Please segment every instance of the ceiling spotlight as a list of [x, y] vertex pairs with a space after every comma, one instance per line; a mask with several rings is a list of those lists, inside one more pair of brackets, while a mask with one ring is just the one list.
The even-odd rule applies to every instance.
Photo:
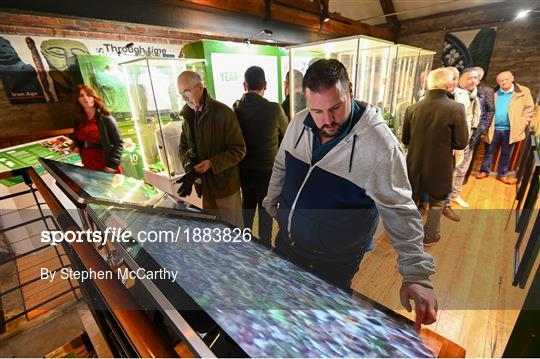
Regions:
[[330, 2], [327, 0], [319, 0], [319, 5], [321, 17], [320, 19], [321, 23], [321, 27], [322, 25], [322, 23], [327, 22], [330, 20], [328, 3]]
[[268, 29], [264, 29], [262, 30], [256, 34], [250, 37], [243, 40], [243, 43], [248, 44], [252, 43], [251, 42], [251, 40], [264, 33], [264, 34], [269, 36], [273, 35], [273, 31], [272, 31]]
[[321, 18], [322, 22], [328, 22], [330, 20], [330, 16], [329, 15], [328, 9], [324, 8], [323, 7], [321, 14]]
[[523, 10], [519, 12], [515, 19], [519, 19], [524, 17], [531, 11], [529, 10]]
[[540, 11], [538, 10], [533, 10], [527, 9], [529, 10], [523, 10], [518, 13], [515, 19], [516, 20], [526, 17], [529, 13], [539, 13]]

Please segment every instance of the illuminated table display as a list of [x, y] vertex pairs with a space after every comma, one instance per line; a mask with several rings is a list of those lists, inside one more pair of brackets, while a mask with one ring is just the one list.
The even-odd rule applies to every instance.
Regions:
[[[179, 273], [176, 282], [250, 357], [350, 357], [354, 356], [399, 357], [424, 357], [432, 355], [423, 345], [411, 326], [390, 316], [365, 300], [356, 300], [346, 293], [279, 257], [263, 246], [253, 243], [188, 243], [186, 232], [180, 231], [181, 235], [176, 243], [150, 243], [138, 244], [126, 249], [136, 260], [141, 251], [145, 251], [155, 260], [159, 267]], [[177, 232], [178, 228], [206, 228], [225, 230], [226, 226], [216, 222], [139, 213], [125, 227], [135, 235], [140, 231], [163, 230]], [[98, 216], [105, 221], [108, 216], [115, 215], [123, 219], [128, 213], [124, 209], [108, 208]], [[137, 263], [145, 269], [145, 263]], [[148, 266], [146, 270], [156, 270]]]
[[168, 193], [175, 194], [178, 186], [176, 182], [185, 172], [181, 162], [178, 149], [182, 127], [183, 119], [180, 115], [180, 111], [186, 102], [177, 94], [176, 81], [178, 75], [185, 70], [190, 70], [199, 73], [204, 81], [204, 60], [176, 59], [148, 58], [142, 58], [121, 63], [120, 65], [124, 74], [124, 79], [129, 92], [129, 96], [132, 118], [137, 133], [138, 143], [143, 164], [145, 181]]
[[[235, 242], [196, 241], [196, 229], [207, 229], [215, 236], [216, 232], [223, 234], [234, 229], [226, 224], [215, 220], [186, 215], [185, 211], [156, 213], [145, 209], [155, 209], [157, 203], [167, 205], [160, 191], [143, 185], [135, 179], [119, 178], [124, 176], [89, 170], [66, 164], [41, 160], [57, 181], [58, 185], [74, 196], [88, 196], [88, 210], [98, 228], [120, 227], [131, 232], [131, 238], [140, 238], [139, 233], [153, 231], [170, 231], [176, 234], [175, 239], [166, 242], [136, 241], [113, 243], [132, 270], [143, 268], [146, 272], [163, 270], [179, 274], [172, 281], [152, 280], [150, 285], [159, 290], [156, 301], [162, 303], [177, 303], [181, 295], [187, 295], [194, 304], [194, 308], [175, 308], [179, 311], [162, 310], [168, 316], [186, 309], [203, 310], [219, 328], [224, 331], [245, 354], [254, 357], [426, 357], [434, 356], [424, 345], [413, 329], [410, 321], [359, 295], [352, 296], [278, 256], [265, 247], [240, 235]], [[136, 202], [140, 205], [138, 210], [123, 207]], [[100, 201], [108, 197], [110, 201], [103, 206]]]
[[200, 214], [200, 210], [193, 207], [177, 201], [168, 194], [141, 180], [118, 174], [110, 174], [106, 172], [89, 170], [85, 168], [65, 163], [44, 159], [39, 159], [43, 166], [61, 186], [60, 186], [73, 202], [80, 204], [91, 204], [116, 205], [126, 208], [152, 210], [159, 213], [165, 212], [178, 213], [185, 211], [197, 213], [202, 216], [213, 218], [213, 216]]
[[[396, 44], [388, 41], [361, 35], [288, 47], [289, 53], [289, 68], [299, 71], [303, 74], [312, 63], [319, 59], [336, 59], [343, 63], [348, 73], [353, 86], [353, 95], [356, 100], [364, 101], [380, 108], [383, 112], [383, 116], [396, 135], [400, 136], [403, 121], [402, 117], [407, 106], [417, 101], [424, 95], [427, 75], [431, 68], [434, 52], [429, 51], [414, 47]], [[302, 87], [294, 83], [294, 76], [289, 83], [291, 96], [291, 115], [299, 111], [303, 106], [299, 106], [298, 101], [306, 101], [297, 90]]]
[[[72, 141], [68, 138], [64, 136], [57, 136], [38, 141], [2, 149], [0, 152], [0, 172], [11, 171], [27, 167], [34, 167], [39, 174], [46, 172], [38, 161], [39, 157], [71, 163], [76, 163], [80, 162], [80, 158], [78, 154], [72, 153], [71, 148]], [[23, 182], [22, 176], [16, 176], [8, 179], [4, 179], [0, 180], [0, 184], [9, 187]]]

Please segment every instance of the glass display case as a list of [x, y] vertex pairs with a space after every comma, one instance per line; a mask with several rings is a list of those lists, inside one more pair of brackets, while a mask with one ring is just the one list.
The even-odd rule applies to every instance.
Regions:
[[[319, 58], [336, 59], [343, 63], [347, 70], [353, 86], [353, 94], [356, 99], [372, 103], [384, 103], [389, 94], [388, 89], [389, 82], [388, 75], [388, 64], [393, 43], [361, 35], [337, 39], [289, 47], [289, 55], [289, 68], [299, 71], [304, 75], [308, 67]], [[289, 83], [289, 91], [291, 99], [291, 117], [304, 107], [305, 101], [300, 92], [301, 84], [295, 83], [294, 75]]]
[[123, 171], [126, 175], [140, 179], [144, 178], [144, 172], [140, 147], [136, 129], [132, 119], [131, 110], [127, 88], [122, 71], [120, 67], [118, 58], [96, 55], [78, 55], [70, 59], [70, 71], [73, 84], [84, 84], [94, 89], [97, 95], [103, 99], [107, 108], [116, 120], [121, 134], [124, 140], [124, 151], [121, 160]]
[[416, 67], [417, 67], [420, 49], [418, 48], [400, 44], [393, 47], [390, 61], [391, 81], [391, 101], [389, 107], [385, 107], [384, 111], [387, 117], [386, 118], [388, 124], [398, 138], [401, 138], [401, 129], [406, 108], [412, 104], [413, 95], [415, 84]]
[[431, 70], [433, 62], [433, 59], [435, 52], [427, 50], [420, 49], [417, 68], [416, 67], [415, 84], [413, 95], [413, 103], [417, 102], [422, 98], [423, 98], [427, 89], [427, 76]]
[[168, 193], [175, 194], [177, 185], [176, 181], [184, 173], [178, 150], [183, 120], [179, 113], [185, 103], [183, 99], [177, 95], [176, 82], [177, 77], [182, 71], [189, 70], [194, 71], [200, 74], [204, 82], [205, 76], [205, 61], [196, 59], [141, 58], [124, 62], [120, 64], [123, 74], [130, 105], [132, 119], [137, 136], [141, 159], [143, 164], [145, 181]]
[[275, 46], [205, 40], [201, 40], [184, 45], [182, 51], [186, 58], [206, 59], [206, 86], [211, 95], [219, 101], [231, 107], [245, 92], [243, 86], [245, 71], [251, 66], [256, 65], [261, 67], [265, 72], [267, 86], [264, 97], [270, 101], [282, 103], [282, 74], [280, 57], [286, 54], [285, 49]]
[[416, 102], [422, 97], [425, 91], [427, 76], [431, 68], [434, 52], [415, 47], [399, 44], [392, 49], [390, 71], [392, 71], [392, 94], [391, 96], [392, 100], [389, 107], [385, 107], [385, 112], [387, 121], [397, 138], [401, 138], [401, 134], [405, 111], [407, 107]]
[[[398, 44], [361, 35], [289, 47], [289, 65], [284, 71], [292, 68], [304, 74], [307, 69], [316, 59], [327, 58], [337, 59], [343, 63], [349, 74], [350, 79], [353, 84], [353, 94], [355, 99], [367, 102], [380, 108], [383, 112], [385, 119], [398, 138], [401, 136], [401, 130], [405, 109], [411, 104], [419, 100], [425, 91], [425, 87], [427, 75], [431, 68], [434, 52], [406, 45]], [[289, 91], [291, 95], [291, 117], [305, 106], [305, 100], [300, 90], [302, 85], [295, 83], [294, 78], [289, 83]]]

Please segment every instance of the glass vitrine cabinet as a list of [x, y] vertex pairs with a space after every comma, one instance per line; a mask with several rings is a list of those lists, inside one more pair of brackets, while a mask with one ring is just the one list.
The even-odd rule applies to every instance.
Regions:
[[197, 72], [204, 81], [205, 60], [193, 59], [140, 58], [120, 63], [123, 72], [131, 110], [132, 118], [136, 132], [143, 164], [145, 181], [169, 193], [176, 193], [177, 181], [181, 175], [185, 173], [180, 158], [178, 149], [180, 141], [183, 119], [180, 115], [180, 111], [186, 102], [178, 94], [176, 86], [176, 79], [181, 72], [188, 70]]
[[[343, 63], [348, 73], [353, 86], [354, 98], [372, 103], [379, 100], [383, 101], [387, 93], [388, 80], [386, 75], [392, 42], [377, 39], [361, 35], [289, 47], [289, 68], [299, 71], [304, 74], [309, 66], [319, 59], [336, 59]], [[305, 100], [298, 90], [303, 86], [295, 82], [294, 75], [289, 82], [291, 98], [291, 117], [303, 107], [298, 103]]]
[[[396, 135], [400, 138], [404, 112], [407, 107], [420, 99], [425, 91], [425, 87], [427, 75], [431, 68], [434, 52], [361, 35], [289, 47], [289, 67], [304, 74], [309, 66], [318, 59], [336, 59], [343, 63], [347, 70], [353, 86], [353, 95], [356, 100], [364, 101], [380, 108], [383, 112], [383, 116]], [[292, 116], [301, 109], [305, 107], [305, 100], [300, 90], [302, 85], [295, 83], [294, 75], [289, 83], [289, 92], [291, 96], [290, 112]]]

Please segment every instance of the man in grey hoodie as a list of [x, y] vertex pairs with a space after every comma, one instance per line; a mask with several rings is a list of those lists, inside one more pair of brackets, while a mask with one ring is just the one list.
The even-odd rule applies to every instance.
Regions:
[[246, 155], [239, 164], [242, 195], [243, 216], [246, 228], [252, 228], [256, 209], [259, 208], [259, 237], [267, 246], [271, 246], [272, 218], [267, 214], [262, 205], [262, 201], [266, 195], [274, 160], [278, 147], [278, 142], [284, 135], [288, 124], [288, 120], [283, 110], [279, 104], [266, 100], [263, 96], [266, 89], [266, 82], [264, 70], [256, 65], [246, 69], [244, 76], [244, 88], [246, 92], [241, 99], [235, 102], [233, 108], [237, 116], [246, 145]]
[[400, 292], [401, 302], [407, 310], [412, 310], [410, 300], [414, 300], [416, 313], [415, 327], [419, 329], [421, 324], [432, 324], [436, 318], [436, 302], [429, 276], [434, 273], [433, 257], [423, 251], [423, 236], [422, 219], [412, 198], [412, 191], [408, 180], [405, 160], [401, 146], [384, 121], [380, 110], [366, 103], [353, 100], [351, 83], [344, 65], [335, 59], [325, 59], [313, 63], [306, 72], [303, 82], [308, 108], [298, 113], [290, 123], [275, 160], [267, 196], [263, 203], [268, 213], [278, 221], [280, 228], [275, 244], [277, 253], [340, 287], [349, 287], [365, 251], [371, 245], [380, 214], [398, 258], [398, 263], [403, 282]]

